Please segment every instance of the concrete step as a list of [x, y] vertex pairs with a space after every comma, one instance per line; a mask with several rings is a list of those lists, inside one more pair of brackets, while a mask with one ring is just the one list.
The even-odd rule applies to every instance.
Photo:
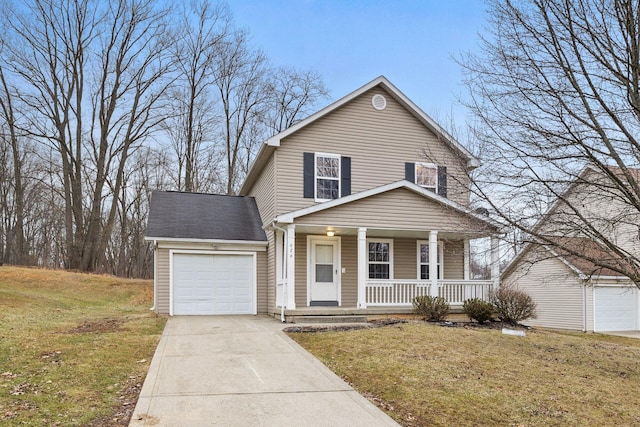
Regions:
[[367, 316], [353, 315], [302, 315], [300, 316], [293, 316], [291, 320], [292, 323], [301, 324], [336, 323], [367, 323]]

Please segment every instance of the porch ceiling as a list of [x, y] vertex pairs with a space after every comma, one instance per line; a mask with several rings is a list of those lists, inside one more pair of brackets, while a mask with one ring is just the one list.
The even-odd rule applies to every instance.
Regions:
[[[358, 227], [343, 226], [335, 225], [318, 225], [296, 224], [296, 233], [318, 235], [326, 235], [327, 231], [333, 231], [336, 236], [353, 236], [357, 235]], [[367, 235], [371, 236], [389, 238], [414, 238], [424, 240], [428, 240], [430, 230], [393, 229], [383, 228], [367, 228]], [[473, 239], [486, 237], [489, 235], [475, 232], [438, 232], [438, 239], [452, 240]]]

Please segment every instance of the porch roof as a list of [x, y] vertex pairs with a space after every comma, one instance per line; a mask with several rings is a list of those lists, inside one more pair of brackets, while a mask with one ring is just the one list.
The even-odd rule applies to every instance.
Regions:
[[314, 228], [323, 227], [338, 227], [346, 230], [364, 227], [397, 234], [398, 229], [410, 231], [428, 231], [430, 228], [462, 234], [470, 234], [487, 235], [499, 233], [501, 229], [500, 224], [482, 215], [406, 180], [396, 182], [280, 215], [274, 219], [279, 224], [296, 224], [296, 227]]

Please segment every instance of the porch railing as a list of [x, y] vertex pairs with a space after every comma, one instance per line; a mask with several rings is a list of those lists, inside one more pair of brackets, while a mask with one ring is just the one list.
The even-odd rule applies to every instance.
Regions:
[[[412, 306], [413, 299], [417, 296], [430, 295], [431, 282], [418, 280], [380, 280], [376, 281], [367, 281], [365, 291], [367, 306]], [[462, 305], [465, 300], [472, 298], [488, 299], [492, 284], [491, 280], [439, 280], [437, 284], [438, 288], [438, 295], [444, 298], [452, 305]]]

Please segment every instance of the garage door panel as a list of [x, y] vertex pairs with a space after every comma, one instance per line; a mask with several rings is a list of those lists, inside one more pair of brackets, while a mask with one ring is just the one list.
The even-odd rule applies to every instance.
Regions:
[[254, 314], [254, 269], [253, 255], [185, 254], [175, 253], [173, 257], [173, 313], [179, 315], [189, 314], [198, 315], [233, 314]]
[[600, 332], [638, 330], [638, 289], [634, 287], [599, 287], [594, 289], [594, 330]]

